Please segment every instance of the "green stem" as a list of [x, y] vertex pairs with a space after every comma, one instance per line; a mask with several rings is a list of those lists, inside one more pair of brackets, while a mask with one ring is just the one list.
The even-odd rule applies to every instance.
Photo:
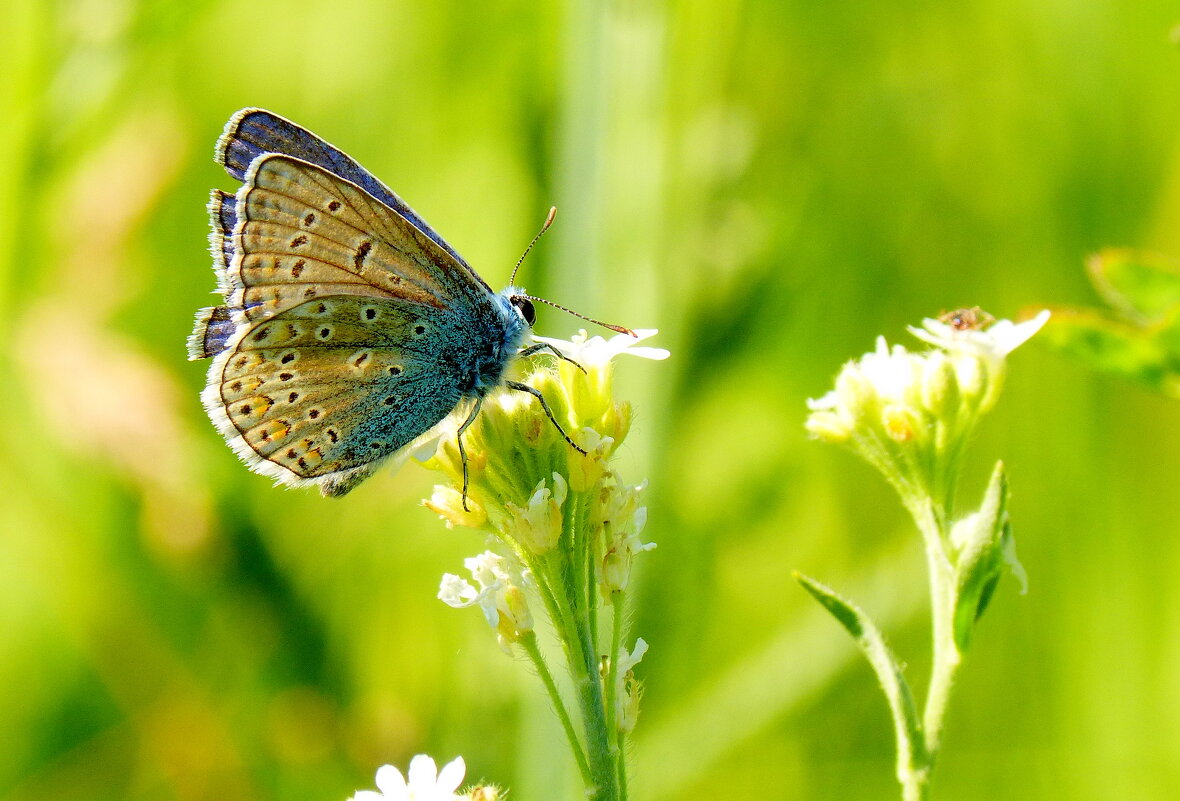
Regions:
[[623, 628], [623, 619], [622, 610], [625, 596], [621, 590], [614, 590], [611, 594], [612, 620], [612, 633], [610, 649], [610, 656], [606, 681], [606, 716], [608, 731], [615, 732], [619, 724], [616, 719], [618, 675], [618, 666], [619, 656], [622, 644]]
[[557, 714], [573, 753], [585, 785], [590, 786], [593, 781], [589, 764], [568, 711], [539, 648], [535, 633], [530, 631], [520, 638], [519, 643], [530, 658], [548, 693], [552, 706]]
[[616, 772], [605, 715], [601, 677], [597, 669], [588, 669], [588, 664], [584, 663], [580, 666], [571, 665], [577, 690], [577, 695], [582, 716], [593, 785], [587, 787], [587, 797], [595, 801], [620, 801]]
[[945, 507], [926, 496], [907, 504], [924, 538], [929, 580], [932, 622], [932, 669], [922, 715], [922, 742], [920, 748], [915, 748], [912, 767], [907, 770], [898, 769], [905, 801], [924, 801], [929, 798], [929, 781], [941, 744], [941, 736], [954, 679], [961, 662], [961, 654], [954, 640], [954, 611], [955, 595], [954, 568], [946, 550], [949, 523]]

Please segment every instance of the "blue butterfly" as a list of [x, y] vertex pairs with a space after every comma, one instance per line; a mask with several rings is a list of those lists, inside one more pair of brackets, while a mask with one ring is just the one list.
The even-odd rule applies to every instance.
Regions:
[[460, 407], [471, 407], [457, 434], [466, 472], [462, 436], [491, 390], [504, 386], [533, 394], [571, 447], [584, 452], [559, 426], [539, 390], [504, 378], [509, 361], [553, 346], [524, 344], [535, 318], [533, 298], [513, 285], [496, 294], [458, 253], [397, 196], [350, 157], [294, 123], [265, 110], [245, 108], [232, 116], [216, 146], [216, 160], [243, 186], [233, 195], [214, 189], [209, 206], [214, 269], [225, 304], [200, 310], [188, 346], [190, 359], [213, 358], [202, 400], [214, 425], [250, 469], [292, 486], [318, 485], [325, 496], [344, 496], [389, 457], [400, 454]]

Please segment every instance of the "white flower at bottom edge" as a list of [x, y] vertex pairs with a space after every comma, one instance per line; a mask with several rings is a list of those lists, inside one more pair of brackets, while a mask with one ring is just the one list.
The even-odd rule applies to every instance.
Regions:
[[354, 794], [349, 801], [453, 801], [464, 797], [454, 793], [462, 782], [466, 769], [465, 762], [461, 756], [451, 761], [438, 771], [434, 759], [421, 753], [412, 759], [408, 771], [408, 781], [397, 768], [391, 765], [385, 765], [378, 769], [376, 776], [378, 791], [362, 790]]

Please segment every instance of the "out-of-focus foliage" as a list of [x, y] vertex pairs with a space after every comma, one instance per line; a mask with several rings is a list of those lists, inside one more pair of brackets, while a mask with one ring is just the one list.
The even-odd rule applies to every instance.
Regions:
[[1111, 311], [1063, 309], [1058, 311], [1049, 334], [1050, 342], [1062, 350], [1101, 370], [1136, 380], [1157, 391], [1180, 398], [1180, 263], [1155, 255], [1120, 249], [1107, 249], [1094, 256], [1088, 263], [1089, 278]]
[[[927, 672], [919, 540], [881, 480], [849, 454], [805, 439], [805, 398], [825, 392], [840, 364], [923, 317], [975, 304], [1003, 318], [1026, 306], [1091, 306], [1081, 260], [1107, 245], [1180, 253], [1180, 58], [1168, 35], [1180, 18], [1174, 2], [816, 4], [776, 0], [503, 2], [7, 0], [0, 38], [0, 320], [5, 458], [0, 461], [0, 800], [344, 799], [386, 761], [405, 766], [413, 753], [466, 757], [469, 779], [498, 781], [523, 801], [575, 798], [568, 757], [534, 676], [499, 652], [482, 620], [435, 601], [439, 576], [484, 547], [473, 534], [447, 530], [419, 504], [431, 481], [418, 467], [376, 476], [342, 501], [277, 488], [243, 468], [209, 425], [198, 401], [205, 366], [183, 358], [193, 312], [212, 298], [204, 207], [210, 187], [233, 188], [210, 155], [225, 118], [242, 105], [270, 107], [338, 144], [398, 191], [496, 286], [555, 202], [562, 213], [521, 274], [528, 289], [612, 322], [659, 327], [670, 361], [623, 363], [618, 382], [637, 414], [619, 469], [625, 481], [650, 480], [648, 537], [660, 543], [641, 575], [635, 631], [652, 645], [639, 670], [648, 684], [635, 741], [632, 798], [893, 798], [891, 733], [884, 704], [853, 643], [790, 578], [792, 569], [823, 576], [880, 622], [915, 685]], [[1015, 539], [1031, 582], [1027, 597], [1001, 581], [957, 685], [934, 789], [943, 799], [1172, 799], [1180, 782], [1179, 410], [1174, 400], [1062, 357], [1035, 342], [1014, 356], [1003, 399], [977, 436], [963, 493], [977, 498], [997, 457], [1009, 470]], [[539, 333], [565, 337], [582, 324], [554, 309], [540, 309]]]

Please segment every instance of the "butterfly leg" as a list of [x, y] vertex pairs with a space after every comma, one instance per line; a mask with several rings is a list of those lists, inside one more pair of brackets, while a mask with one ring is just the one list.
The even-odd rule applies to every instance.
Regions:
[[529, 346], [518, 352], [518, 356], [523, 357], [528, 357], [542, 350], [548, 350], [561, 359], [572, 364], [585, 374], [587, 372], [581, 364], [563, 354], [554, 346], [548, 343], [538, 343]]
[[478, 415], [482, 405], [482, 399], [477, 399], [470, 414], [457, 430], [456, 437], [462, 465], [462, 504], [464, 511], [470, 511], [468, 507], [467, 502], [469, 484], [468, 461], [466, 452], [462, 437], [467, 428], [473, 423]]
[[519, 382], [511, 381], [506, 381], [505, 385], [514, 390], [525, 392], [534, 396], [539, 402], [546, 415], [568, 444], [581, 454], [586, 455], [586, 451], [572, 440], [554, 416], [542, 393], [534, 387]]

